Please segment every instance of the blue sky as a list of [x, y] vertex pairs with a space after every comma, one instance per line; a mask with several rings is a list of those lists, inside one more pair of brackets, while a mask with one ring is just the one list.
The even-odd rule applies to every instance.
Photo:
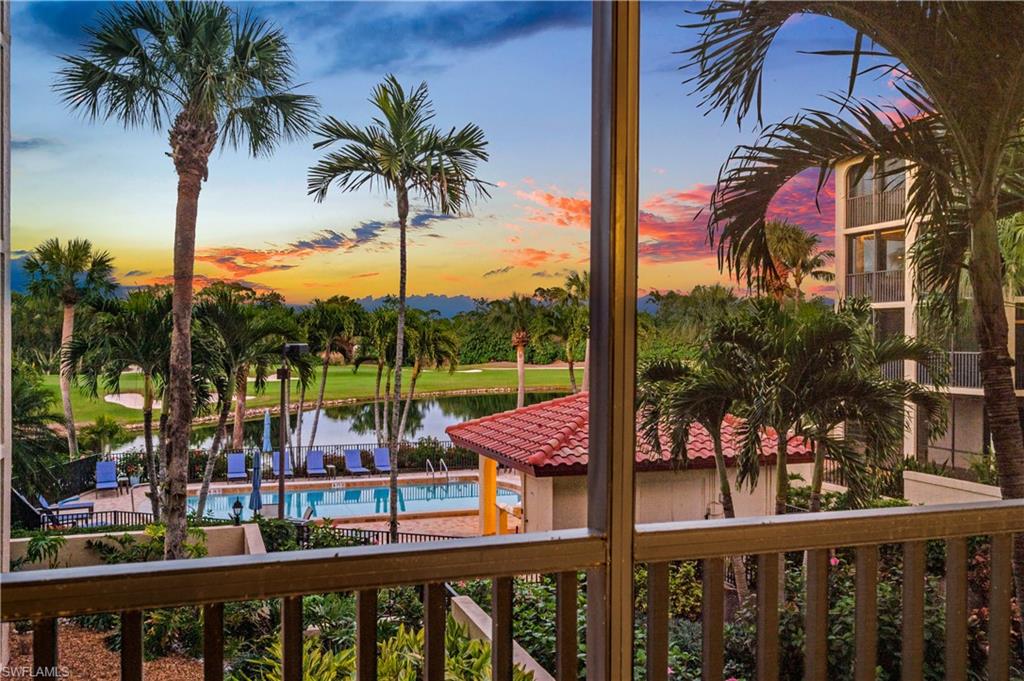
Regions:
[[[480, 168], [481, 176], [498, 185], [470, 216], [441, 220], [418, 207], [419, 224], [411, 235], [410, 292], [496, 296], [558, 283], [567, 270], [586, 268], [589, 176], [590, 3], [272, 3], [236, 5], [281, 25], [292, 44], [303, 90], [319, 97], [324, 112], [358, 123], [370, 119], [369, 90], [388, 72], [409, 84], [427, 81], [442, 125], [480, 124], [489, 139], [491, 160]], [[115, 255], [119, 276], [127, 285], [159, 282], [170, 273], [176, 177], [166, 154], [166, 131], [124, 130], [114, 123], [88, 123], [65, 110], [52, 90], [59, 54], [75, 53], [102, 3], [20, 2], [12, 6], [12, 131], [13, 135], [12, 236], [15, 249], [30, 249], [45, 238], [83, 236]], [[231, 149], [215, 155], [200, 201], [196, 267], [200, 278], [240, 280], [282, 291], [292, 303], [339, 293], [357, 297], [395, 292], [398, 283], [393, 207], [380, 192], [332, 193], [322, 205], [306, 197], [306, 169], [319, 158], [308, 139], [281, 146], [270, 159], [254, 159]], [[689, 289], [695, 284], [723, 281], [697, 218], [721, 164], [735, 145], [755, 140], [754, 120], [743, 130], [701, 110], [678, 69], [686, 59], [675, 52], [694, 43], [686, 3], [645, 3], [642, 8], [641, 115], [641, 289]], [[821, 96], [845, 86], [849, 62], [798, 52], [851, 46], [853, 34], [837, 22], [801, 16], [782, 29], [765, 72], [765, 120], [771, 123], [807, 106], [825, 106]], [[797, 184], [779, 201], [779, 211], [830, 238], [831, 204], [825, 201], [825, 215], [814, 214], [809, 184]], [[863, 79], [859, 95], [891, 95], [886, 83]]]

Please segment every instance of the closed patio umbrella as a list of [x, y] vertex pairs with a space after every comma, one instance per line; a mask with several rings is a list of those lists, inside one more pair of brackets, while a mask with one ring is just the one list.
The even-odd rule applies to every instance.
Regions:
[[249, 501], [249, 508], [258, 514], [262, 507], [262, 500], [260, 487], [261, 485], [261, 477], [262, 465], [258, 463], [253, 465], [252, 482], [252, 490]]
[[272, 451], [271, 446], [271, 419], [269, 410], [264, 410], [264, 420], [262, 444], [261, 452], [268, 452]]

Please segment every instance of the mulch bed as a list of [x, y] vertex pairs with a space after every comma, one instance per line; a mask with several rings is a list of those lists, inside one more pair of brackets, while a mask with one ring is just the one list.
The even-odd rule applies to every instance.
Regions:
[[[118, 681], [120, 677], [120, 654], [108, 649], [104, 642], [105, 634], [62, 622], [58, 629], [60, 678], [75, 681]], [[201, 681], [203, 674], [202, 661], [178, 656], [172, 656], [144, 662], [144, 676], [147, 681]], [[31, 668], [32, 654], [32, 632], [20, 634], [12, 632], [10, 668], [14, 670]]]

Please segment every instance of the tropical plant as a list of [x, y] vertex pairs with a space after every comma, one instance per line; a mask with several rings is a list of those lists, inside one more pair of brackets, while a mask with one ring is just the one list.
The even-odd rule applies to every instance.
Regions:
[[66, 536], [40, 529], [33, 532], [29, 537], [24, 558], [12, 565], [12, 569], [16, 570], [24, 565], [45, 562], [48, 569], [57, 569], [60, 565], [60, 552], [67, 542]]
[[[117, 564], [155, 561], [163, 559], [164, 546], [167, 527], [162, 524], [152, 524], [145, 527], [140, 538], [128, 533], [120, 535], [105, 535], [98, 539], [86, 541], [86, 548], [94, 553], [106, 564]], [[207, 556], [206, 535], [202, 528], [190, 526], [187, 530], [188, 540], [185, 545], [187, 557], [199, 558]]]
[[[487, 197], [486, 184], [475, 176], [477, 163], [488, 159], [487, 142], [481, 128], [472, 123], [445, 133], [433, 124], [434, 111], [425, 82], [407, 92], [392, 74], [374, 89], [370, 101], [379, 112], [368, 127], [361, 127], [328, 116], [317, 128], [315, 150], [342, 143], [341, 148], [328, 153], [308, 171], [308, 189], [317, 201], [324, 201], [332, 184], [344, 191], [354, 191], [366, 186], [379, 186], [396, 197], [399, 233], [399, 290], [397, 308], [393, 398], [389, 444], [395, 449], [400, 412], [405, 339], [407, 262], [407, 232], [411, 198], [419, 198], [431, 209], [446, 215], [457, 215], [469, 206], [472, 192]], [[397, 484], [391, 484], [391, 507], [397, 503]], [[391, 533], [397, 537], [397, 521], [392, 520]]]
[[[638, 390], [642, 434], [652, 449], [660, 454], [668, 446], [672, 458], [682, 467], [687, 466], [690, 431], [696, 423], [709, 434], [712, 444], [723, 514], [727, 518], [736, 518], [723, 445], [723, 426], [739, 431], [739, 423], [727, 423], [735, 406], [745, 399], [750, 400], [755, 386], [750, 376], [742, 372], [743, 363], [732, 357], [732, 346], [706, 343], [700, 353], [701, 361], [692, 363], [672, 359], [650, 360], [640, 367]], [[734, 569], [737, 580], [737, 593], [744, 600], [748, 591], [741, 557], [733, 557]]]
[[534, 295], [540, 302], [540, 330], [542, 335], [561, 345], [564, 357], [568, 366], [571, 390], [574, 394], [578, 389], [575, 373], [575, 366], [577, 349], [580, 345], [589, 346], [589, 323], [588, 306], [589, 273], [579, 274], [573, 271], [567, 279], [565, 287], [537, 288]]
[[[234, 286], [219, 284], [206, 288], [199, 296], [196, 307], [197, 325], [207, 332], [216, 350], [219, 380], [224, 389], [218, 392], [218, 418], [214, 436], [206, 463], [196, 509], [197, 516], [202, 518], [216, 460], [225, 449], [227, 424], [232, 402], [232, 394], [238, 395], [236, 402], [241, 402], [244, 416], [244, 401], [243, 394], [247, 393], [250, 373], [254, 374], [256, 391], [262, 391], [274, 363], [280, 360], [282, 346], [285, 340], [293, 336], [296, 330], [295, 321], [278, 309], [261, 307], [244, 291]], [[288, 415], [282, 415], [282, 424]], [[236, 421], [240, 418], [236, 411]]]
[[[397, 317], [396, 311], [390, 300], [385, 300], [385, 304], [379, 307], [370, 314], [358, 353], [353, 363], [353, 372], [357, 372], [360, 366], [364, 363], [372, 361], [376, 367], [373, 413], [376, 438], [377, 443], [383, 445], [389, 439], [388, 416], [388, 407], [390, 396], [390, 367], [393, 366], [395, 351], [395, 328]], [[386, 374], [387, 378], [385, 389], [382, 393], [381, 384]]]
[[458, 340], [447, 320], [440, 319], [435, 311], [428, 312], [416, 310], [409, 315], [408, 336], [409, 354], [413, 361], [409, 388], [398, 429], [397, 442], [404, 442], [408, 418], [415, 394], [416, 382], [425, 368], [433, 368], [438, 369], [447, 366], [449, 373], [453, 373], [458, 365]]
[[269, 155], [278, 143], [307, 133], [317, 110], [315, 98], [294, 92], [292, 55], [284, 32], [248, 12], [241, 15], [223, 2], [117, 4], [102, 14], [97, 26], [88, 28], [82, 55], [61, 56], [65, 65], [59, 73], [56, 88], [66, 105], [91, 120], [116, 120], [126, 127], [168, 128], [170, 155], [178, 178], [174, 247], [171, 371], [164, 411], [169, 413], [167, 440], [168, 459], [167, 558], [179, 558], [184, 554], [188, 447], [192, 412], [191, 381], [192, 377], [191, 334], [195, 238], [200, 189], [208, 176], [208, 161], [216, 146], [245, 147], [253, 157]]
[[[80, 303], [95, 300], [111, 293], [114, 289], [112, 258], [106, 251], [94, 251], [91, 242], [85, 239], [71, 239], [63, 246], [58, 238], [52, 238], [43, 242], [25, 259], [24, 269], [28, 279], [28, 291], [34, 296], [57, 303], [64, 313], [61, 334], [62, 364], [66, 365], [67, 359], [66, 347], [74, 334], [76, 309]], [[61, 395], [70, 456], [75, 459], [78, 455], [76, 429], [70, 391], [72, 381], [63, 366], [60, 377]]]
[[[784, 220], [769, 220], [765, 226], [768, 248], [774, 269], [774, 273], [763, 273], [764, 288], [769, 292], [780, 297], [789, 295], [799, 300], [803, 300], [804, 296], [802, 285], [805, 279], [809, 277], [821, 281], [832, 281], [834, 277], [833, 272], [823, 269], [834, 257], [834, 251], [819, 248], [820, 239], [817, 235], [806, 232], [802, 227]], [[789, 283], [792, 278], [792, 291]]]
[[517, 374], [517, 408], [523, 408], [525, 401], [525, 350], [531, 339], [530, 329], [535, 320], [537, 309], [530, 297], [521, 294], [513, 293], [510, 297], [491, 301], [489, 305], [489, 317], [494, 326], [510, 334], [510, 342], [516, 352]]
[[[853, 3], [837, 2], [777, 3], [717, 2], [697, 11], [698, 43], [684, 52], [704, 105], [740, 122], [755, 108], [760, 122], [763, 72], [767, 55], [783, 24], [796, 14], [817, 14], [837, 19], [856, 30], [846, 97], [832, 97], [841, 112], [809, 111], [766, 129], [758, 143], [736, 149], [723, 169], [711, 202], [710, 231], [724, 260], [735, 273], [748, 276], [771, 268], [764, 227], [767, 206], [784, 183], [808, 168], [818, 168], [818, 188], [823, 187], [832, 166], [841, 159], [856, 159], [854, 179], [864, 175], [872, 164], [879, 164], [887, 181], [905, 171], [913, 176], [907, 192], [907, 219], [917, 227], [917, 239], [910, 254], [921, 288], [957, 299], [963, 271], [968, 273], [974, 300], [974, 323], [981, 354], [981, 375], [1003, 498], [1024, 498], [1024, 443], [1011, 368], [997, 220], [1021, 210], [1024, 179], [1024, 63], [1019, 57], [1024, 14], [1001, 3]], [[880, 55], [896, 89], [917, 113], [882, 107], [852, 97], [863, 55]], [[1024, 536], [1015, 542], [1015, 567], [1018, 599], [1024, 600]], [[864, 37], [873, 43], [870, 53], [864, 46]]]
[[81, 448], [92, 453], [108, 454], [112, 451], [113, 447], [128, 443], [133, 439], [133, 435], [120, 423], [112, 416], [108, 414], [100, 414], [93, 423], [82, 428], [79, 434], [79, 443]]
[[49, 300], [25, 293], [11, 290], [11, 348], [12, 356], [28, 365], [33, 369], [44, 374], [59, 374], [61, 365], [61, 339], [62, 311]]
[[12, 367], [10, 397], [11, 403], [12, 478], [17, 480], [18, 489], [25, 493], [39, 493], [51, 488], [57, 483], [50, 469], [66, 457], [66, 440], [58, 435], [49, 427], [60, 419], [52, 410], [55, 399], [44, 383], [40, 375], [22, 362], [12, 361]]
[[353, 361], [357, 342], [357, 331], [365, 326], [365, 312], [359, 303], [345, 296], [333, 296], [327, 300], [315, 299], [312, 305], [303, 315], [302, 323], [306, 328], [311, 347], [313, 353], [322, 355], [322, 370], [320, 379], [319, 392], [310, 431], [309, 446], [314, 446], [320, 416], [322, 409], [330, 362], [333, 354], [339, 354], [347, 361]]

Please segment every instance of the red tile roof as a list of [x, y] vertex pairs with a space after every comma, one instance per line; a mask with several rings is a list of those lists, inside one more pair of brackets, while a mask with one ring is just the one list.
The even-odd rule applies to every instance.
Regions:
[[[538, 477], [585, 474], [588, 460], [589, 403], [587, 393], [579, 393], [449, 426], [446, 431], [453, 443], [506, 465]], [[701, 426], [693, 425], [688, 444], [688, 468], [714, 468], [713, 446], [709, 433]], [[660, 456], [638, 433], [636, 456], [637, 470], [658, 470], [673, 468], [667, 445]], [[723, 447], [727, 465], [734, 465], [739, 441], [737, 430], [741, 420], [729, 414], [723, 423]], [[789, 443], [788, 461], [794, 463], [810, 462], [813, 458], [803, 441], [794, 440]], [[762, 464], [774, 464], [776, 441], [773, 430], [762, 436]]]

